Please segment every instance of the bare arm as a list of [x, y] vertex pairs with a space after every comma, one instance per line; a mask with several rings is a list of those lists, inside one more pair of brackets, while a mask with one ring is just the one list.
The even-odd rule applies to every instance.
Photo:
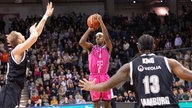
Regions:
[[38, 35], [39, 37], [42, 32], [44, 26], [48, 17], [50, 17], [53, 13], [54, 10], [52, 2], [51, 2], [47, 4], [47, 8], [45, 13], [43, 17], [40, 21], [36, 28], [38, 33]]
[[[27, 50], [36, 42], [38, 38], [41, 33], [47, 19], [51, 14], [52, 16], [52, 13], [54, 9], [52, 7], [52, 3], [48, 3], [46, 12], [44, 16], [36, 27], [36, 23], [30, 27], [30, 35], [28, 39], [22, 43], [16, 46], [12, 51], [12, 53], [17, 63], [21, 63], [20, 62], [23, 56], [25, 50]], [[19, 34], [19, 35], [23, 36], [20, 34]]]
[[184, 66], [174, 59], [168, 59], [168, 62], [171, 69], [173, 73], [179, 77], [180, 78], [184, 80], [192, 81], [192, 71], [184, 67]]
[[102, 29], [102, 33], [103, 33], [106, 45], [109, 50], [110, 54], [112, 51], [112, 42], [111, 42], [109, 34], [107, 29], [102, 19], [102, 16], [98, 14], [96, 14], [97, 18], [97, 19], [100, 23], [101, 29]]
[[91, 31], [93, 31], [93, 29], [92, 28], [88, 28], [87, 30], [81, 38], [79, 42], [79, 45], [84, 49], [88, 51], [90, 51], [91, 47], [92, 49], [93, 44], [88, 42], [87, 43], [87, 39]]
[[47, 19], [48, 17], [52, 15], [54, 8], [52, 6], [52, 2], [48, 3], [46, 12], [42, 19], [41, 20], [38, 24], [37, 27], [35, 23], [34, 25], [30, 27], [30, 37], [23, 43], [18, 45], [16, 49], [17, 51], [21, 53], [30, 48], [37, 40], [37, 39], [40, 35]]
[[94, 83], [96, 79], [94, 81], [90, 82], [85, 79], [83, 80], [84, 81], [80, 80], [81, 84], [79, 86], [83, 87], [82, 90], [87, 90], [87, 91], [91, 90], [98, 91], [102, 91], [100, 92], [106, 91], [110, 89], [115, 87], [117, 85], [123, 81], [125, 81], [127, 78], [128, 77], [129, 79], [130, 75], [129, 77], [130, 70], [130, 66], [128, 62], [127, 64], [125, 64], [118, 70], [116, 74], [111, 77], [108, 81], [97, 84], [94, 84]]

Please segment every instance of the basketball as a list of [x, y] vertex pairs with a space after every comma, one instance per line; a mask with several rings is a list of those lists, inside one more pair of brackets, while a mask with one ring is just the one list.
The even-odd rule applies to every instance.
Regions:
[[90, 15], [87, 20], [87, 23], [88, 27], [92, 28], [96, 30], [100, 27], [100, 24], [95, 15], [93, 14], [94, 15]]

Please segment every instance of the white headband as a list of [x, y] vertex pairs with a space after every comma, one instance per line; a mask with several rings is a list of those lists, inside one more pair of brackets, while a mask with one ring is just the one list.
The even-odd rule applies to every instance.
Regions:
[[96, 35], [96, 36], [100, 35], [104, 35], [103, 34], [102, 32], [98, 32]]

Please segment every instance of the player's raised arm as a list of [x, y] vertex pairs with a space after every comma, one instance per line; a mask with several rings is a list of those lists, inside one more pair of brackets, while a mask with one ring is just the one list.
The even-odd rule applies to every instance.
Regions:
[[53, 13], [54, 10], [52, 2], [51, 2], [47, 4], [47, 8], [45, 13], [43, 17], [39, 23], [36, 28], [38, 33], [39, 36], [42, 32], [44, 26], [48, 17], [50, 17]]
[[102, 16], [98, 14], [96, 14], [97, 20], [99, 21], [102, 31], [105, 41], [105, 43], [110, 53], [112, 52], [112, 42], [111, 42], [109, 34], [107, 29], [102, 19]]
[[18, 45], [14, 50], [18, 51], [18, 53], [21, 52], [21, 53], [26, 50], [28, 49], [35, 43], [42, 32], [44, 26], [48, 17], [52, 15], [54, 8], [52, 6], [52, 2], [51, 2], [47, 4], [47, 7], [46, 12], [39, 23], [38, 24], [36, 27], [36, 23], [32, 26], [30, 28], [30, 36], [26, 41], [21, 44]]
[[89, 27], [85, 33], [84, 33], [79, 42], [79, 45], [84, 49], [88, 51], [90, 51], [93, 45], [92, 43], [88, 42], [87, 43], [87, 39], [89, 35], [93, 30], [94, 29]]

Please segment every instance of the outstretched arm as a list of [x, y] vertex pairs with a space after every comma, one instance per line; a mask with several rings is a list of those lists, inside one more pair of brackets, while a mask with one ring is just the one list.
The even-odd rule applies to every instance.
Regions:
[[168, 59], [168, 62], [171, 69], [173, 73], [179, 77], [180, 78], [184, 80], [191, 81], [192, 81], [192, 71], [186, 68], [176, 60], [174, 59]]
[[97, 84], [94, 84], [96, 79], [95, 79], [91, 82], [87, 81], [86, 79], [80, 80], [80, 83], [82, 83], [78, 86], [82, 87], [82, 90], [85, 90], [90, 91], [90, 90], [103, 92], [115, 87], [117, 85], [123, 81], [125, 81], [128, 77], [129, 79], [130, 67], [129, 63], [128, 63], [126, 64], [125, 64], [118, 70], [116, 74], [111, 77], [108, 81]]
[[52, 2], [51, 2], [47, 4], [47, 8], [45, 13], [43, 17], [40, 21], [36, 28], [38, 33], [38, 35], [39, 37], [42, 32], [44, 26], [48, 17], [50, 17], [53, 13], [54, 10]]
[[24, 43], [20, 44], [16, 47], [16, 50], [21, 53], [28, 49], [36, 42], [42, 31], [48, 17], [52, 15], [54, 8], [52, 6], [52, 2], [48, 3], [45, 15], [43, 17], [40, 22], [39, 22], [37, 26], [36, 25], [35, 23], [34, 25], [30, 27], [30, 36]]
[[104, 34], [105, 43], [109, 51], [110, 54], [112, 51], [112, 42], [111, 42], [109, 34], [107, 29], [102, 19], [102, 16], [98, 14], [96, 14], [97, 19], [99, 22], [102, 30], [103, 36]]

